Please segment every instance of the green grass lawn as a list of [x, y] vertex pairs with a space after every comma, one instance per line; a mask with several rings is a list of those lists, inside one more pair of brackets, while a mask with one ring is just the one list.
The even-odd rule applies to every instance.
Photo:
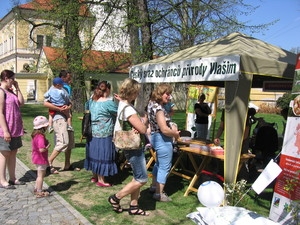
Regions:
[[[134, 216], [129, 216], [127, 212], [120, 214], [115, 214], [107, 201], [108, 196], [115, 193], [133, 178], [130, 169], [125, 169], [115, 176], [108, 179], [115, 185], [109, 188], [99, 188], [89, 181], [92, 173], [83, 169], [79, 172], [73, 171], [69, 171], [61, 172], [56, 175], [50, 175], [45, 178], [45, 182], [55, 191], [73, 206], [93, 224], [179, 224], [194, 224], [191, 220], [187, 219], [186, 215], [195, 211], [197, 207], [201, 206], [196, 193], [191, 193], [186, 198], [183, 195], [188, 185], [188, 181], [172, 174], [168, 179], [166, 186], [166, 191], [174, 201], [167, 203], [155, 202], [148, 190], [151, 180], [142, 188], [140, 200], [140, 206], [152, 214], [148, 217]], [[32, 170], [35, 168], [31, 163], [31, 146], [30, 146], [32, 127], [32, 122], [35, 116], [40, 115], [48, 116], [48, 112], [46, 108], [38, 104], [26, 104], [22, 109], [23, 121], [26, 132], [23, 138], [23, 142], [24, 146], [19, 150], [18, 158]], [[263, 193], [258, 196], [251, 190], [238, 206], [244, 207], [262, 215], [268, 217], [271, 199], [273, 192], [272, 188], [267, 188]], [[73, 113], [73, 125], [75, 132], [76, 147], [72, 151], [72, 155], [71, 160], [75, 166], [83, 168], [83, 164], [85, 156], [85, 140], [80, 144], [81, 130], [81, 120], [77, 118], [83, 114]], [[278, 133], [281, 133], [283, 128], [282, 123], [283, 119], [280, 115], [262, 114], [258, 114], [257, 117], [264, 117], [266, 121], [278, 123]], [[185, 123], [185, 112], [176, 112], [173, 119], [179, 126], [180, 129], [184, 129]], [[62, 167], [64, 158], [62, 153], [54, 162], [54, 166]], [[129, 197], [122, 200], [124, 208], [128, 207], [129, 201]], [[219, 123], [220, 114], [219, 112], [216, 121], [216, 130]], [[48, 134], [47, 137], [53, 144], [53, 135]]]

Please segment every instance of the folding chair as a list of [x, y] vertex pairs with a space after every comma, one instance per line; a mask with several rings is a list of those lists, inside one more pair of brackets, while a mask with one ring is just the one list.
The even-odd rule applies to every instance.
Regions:
[[148, 161], [146, 165], [146, 168], [149, 169], [151, 167], [152, 163], [156, 161], [156, 153], [153, 147], [152, 146], [148, 148], [149, 150], [150, 155], [150, 159]]
[[[150, 154], [150, 157], [148, 161], [147, 162], [146, 166], [147, 170], [151, 167], [151, 166], [156, 160], [156, 153], [154, 149], [151, 145], [149, 140], [148, 137], [146, 137], [148, 141], [149, 145], [150, 144], [147, 148], [147, 145], [145, 151], [147, 151], [148, 150]], [[123, 170], [128, 163], [128, 159], [127, 161], [126, 159], [124, 163], [121, 163], [120, 168], [121, 172]]]

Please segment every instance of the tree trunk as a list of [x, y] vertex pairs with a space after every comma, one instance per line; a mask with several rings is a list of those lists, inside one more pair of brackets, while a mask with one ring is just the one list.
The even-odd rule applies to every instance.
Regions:
[[[137, 64], [149, 60], [153, 58], [153, 47], [150, 24], [151, 25], [149, 18], [148, 8], [145, 0], [127, 0], [128, 10], [128, 25], [130, 37], [130, 46], [132, 57], [132, 64]], [[140, 93], [136, 100], [135, 104], [137, 109], [140, 113], [144, 113], [145, 109], [145, 106], [147, 106], [150, 94], [153, 89], [153, 85], [149, 84], [144, 84]], [[138, 35], [141, 34], [141, 36]]]
[[82, 48], [80, 39], [79, 34], [79, 12], [80, 4], [73, 4], [73, 0], [69, 0], [69, 4], [73, 5], [68, 8], [73, 11], [65, 17], [65, 32], [64, 47], [66, 51], [67, 59], [68, 70], [71, 71], [73, 79], [72, 85], [73, 89], [73, 110], [77, 112], [84, 112], [84, 103], [86, 98], [85, 95], [85, 87], [82, 58]]
[[139, 11], [139, 15], [141, 27], [141, 33], [142, 53], [143, 57], [142, 59], [143, 61], [147, 61], [153, 59], [153, 46], [151, 30], [151, 24], [147, 5], [146, 0], [137, 0], [138, 2], [137, 6]]

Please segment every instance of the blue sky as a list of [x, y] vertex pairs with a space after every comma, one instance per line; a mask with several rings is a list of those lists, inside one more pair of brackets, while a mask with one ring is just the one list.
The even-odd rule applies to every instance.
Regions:
[[[248, 3], [256, 6], [260, 6], [256, 11], [247, 18], [243, 19], [254, 25], [266, 23], [279, 19], [279, 22], [272, 26], [267, 30], [261, 33], [256, 33], [252, 35], [253, 37], [290, 51], [292, 47], [293, 48], [300, 47], [300, 0], [244, 0]], [[4, 16], [9, 12], [13, 5], [14, 0], [1, 0], [0, 15], [0, 19]], [[25, 0], [18, 0], [22, 3], [28, 2]]]
[[291, 50], [291, 48], [300, 47], [300, 0], [246, 0], [245, 2], [255, 6], [260, 6], [255, 12], [245, 19], [245, 21], [249, 21], [250, 24], [258, 24], [267, 23], [279, 19], [279, 21], [274, 25], [273, 25], [267, 30], [262, 33], [253, 34], [253, 37], [287, 50]]

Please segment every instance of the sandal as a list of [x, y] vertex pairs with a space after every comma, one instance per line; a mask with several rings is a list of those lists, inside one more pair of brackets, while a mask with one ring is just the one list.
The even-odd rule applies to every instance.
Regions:
[[21, 181], [17, 179], [14, 181], [10, 180], [7, 182], [11, 185], [24, 185], [27, 184], [23, 181]]
[[40, 192], [36, 192], [35, 195], [37, 198], [47, 197], [50, 196], [50, 192], [46, 191], [42, 191]]
[[16, 189], [16, 187], [15, 186], [10, 184], [6, 185], [1, 185], [0, 183], [0, 188], [9, 189]]
[[59, 174], [59, 173], [54, 167], [50, 167], [50, 173], [53, 174]]
[[50, 195], [50, 192], [48, 190], [44, 189], [40, 191], [39, 191], [35, 188], [33, 191], [34, 195], [35, 195], [39, 192], [48, 192]]
[[149, 216], [150, 214], [145, 211], [141, 209], [140, 209], [138, 205], [130, 205], [130, 207], [128, 211], [129, 215], [136, 215]]
[[117, 213], [122, 213], [123, 211], [123, 210], [120, 205], [120, 199], [117, 198], [116, 195], [111, 195], [110, 197], [109, 195], [108, 202], [110, 203], [113, 208], [113, 210]]

